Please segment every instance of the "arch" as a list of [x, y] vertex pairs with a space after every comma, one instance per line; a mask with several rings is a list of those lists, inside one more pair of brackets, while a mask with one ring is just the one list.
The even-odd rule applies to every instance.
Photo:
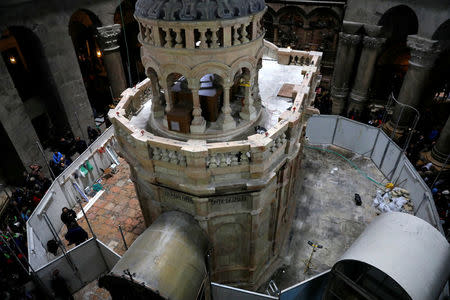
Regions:
[[145, 53], [142, 57], [142, 62], [144, 66], [146, 69], [150, 68], [154, 69], [161, 77], [161, 71], [159, 65], [155, 60], [154, 58], [146, 54]]
[[160, 80], [163, 82], [167, 82], [168, 77], [169, 75], [174, 73], [178, 73], [184, 76], [188, 82], [189, 86], [193, 83], [191, 79], [191, 70], [188, 68], [182, 65], [174, 64], [168, 64], [170, 65], [165, 65], [161, 67], [161, 70], [164, 70], [161, 76]]
[[74, 48], [87, 93], [89, 101], [94, 112], [95, 117], [103, 115], [109, 110], [109, 106], [114, 103], [110, 90], [110, 84], [107, 75], [106, 69], [104, 64], [103, 55], [96, 37], [97, 33], [97, 28], [102, 26], [101, 22], [97, 16], [91, 11], [84, 9], [79, 9], [73, 13], [69, 21], [68, 30], [71, 37]]
[[319, 7], [312, 10], [307, 16], [308, 19], [313, 17], [315, 16], [324, 15], [328, 15], [334, 18], [339, 22], [341, 20], [341, 16], [334, 10], [330, 8], [323, 7]]
[[231, 78], [234, 78], [237, 72], [241, 71], [241, 69], [245, 68], [249, 70], [251, 78], [254, 78], [255, 74], [256, 63], [257, 63], [256, 59], [252, 57], [242, 57], [234, 62], [231, 67]]
[[306, 18], [307, 15], [303, 9], [297, 6], [296, 6], [288, 5], [290, 6], [285, 6], [277, 11], [276, 18], [274, 21], [277, 23], [279, 23], [281, 17], [286, 14], [292, 14], [290, 13], [296, 14], [303, 18]]
[[26, 111], [39, 139], [44, 147], [56, 148], [55, 140], [56, 136], [62, 136], [66, 131], [70, 130], [67, 116], [60, 101], [60, 100], [44, 49], [40, 39], [31, 29], [23, 26], [11, 26], [2, 33], [2, 40], [5, 44], [2, 47], [2, 55], [17, 92], [24, 103], [33, 103], [33, 109]]
[[231, 82], [231, 68], [228, 66], [224, 64], [216, 62], [208, 62], [196, 66], [191, 72], [191, 76], [193, 80], [199, 81], [204, 74], [208, 73], [215, 74], [219, 76], [223, 79], [225, 84], [226, 83]]
[[383, 32], [386, 37], [392, 39], [402, 40], [406, 40], [406, 37], [409, 35], [417, 34], [419, 25], [417, 14], [409, 6], [403, 5], [398, 5], [387, 10], [382, 16], [378, 22], [378, 26], [383, 26]]
[[450, 40], [450, 19], [448, 19], [439, 26], [434, 33], [432, 37], [433, 40]]

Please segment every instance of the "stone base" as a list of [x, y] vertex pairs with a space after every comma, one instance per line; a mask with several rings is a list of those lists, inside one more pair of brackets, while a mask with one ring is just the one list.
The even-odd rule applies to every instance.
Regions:
[[236, 128], [237, 127], [236, 122], [231, 116], [229, 119], [224, 118], [222, 122], [222, 130], [226, 131], [227, 130], [231, 130]]
[[206, 130], [206, 121], [203, 121], [202, 124], [198, 125], [191, 125], [190, 128], [190, 132], [193, 133], [204, 133]]
[[[390, 121], [389, 121], [383, 125], [382, 128], [385, 133], [390, 137], [391, 137], [395, 129], [395, 124], [394, 124]], [[404, 128], [397, 127], [396, 131], [394, 136], [392, 137], [394, 141], [398, 141], [405, 133], [406, 132]]]
[[439, 161], [434, 158], [431, 151], [430, 151], [423, 154], [424, 160], [426, 163], [430, 163], [431, 162], [438, 172], [439, 171], [450, 171], [450, 160], [444, 167], [444, 162]]
[[345, 106], [345, 102], [344, 99], [338, 98], [332, 98], [332, 114], [336, 115], [340, 115], [344, 110]]
[[254, 109], [247, 112], [241, 112], [239, 113], [240, 117], [244, 120], [249, 121], [256, 119], [257, 115], [257, 113], [255, 109]]

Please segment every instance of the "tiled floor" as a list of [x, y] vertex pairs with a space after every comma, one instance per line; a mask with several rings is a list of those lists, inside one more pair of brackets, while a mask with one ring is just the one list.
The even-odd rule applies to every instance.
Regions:
[[[129, 165], [121, 158], [117, 174], [110, 178], [102, 182], [105, 191], [100, 197], [86, 212], [87, 217], [97, 238], [117, 253], [122, 256], [125, 250], [118, 226], [121, 225], [127, 245], [130, 246], [133, 241], [145, 230], [144, 220], [139, 205], [134, 186], [129, 177]], [[90, 232], [85, 218], [83, 217], [77, 221], [88, 233], [90, 238], [92, 236]], [[61, 234], [62, 240], [66, 230], [64, 227]], [[72, 248], [73, 246], [67, 247]]]
[[[86, 213], [88, 219], [98, 239], [107, 245], [119, 255], [124, 255], [125, 249], [118, 227], [120, 224], [121, 226], [128, 246], [130, 246], [134, 241], [145, 229], [144, 220], [139, 205], [134, 186], [129, 178], [130, 174], [129, 165], [121, 158], [118, 173], [103, 182], [102, 181], [105, 191], [95, 203]], [[90, 300], [111, 299], [109, 294], [106, 290], [98, 288], [96, 280], [73, 295], [76, 300]], [[78, 222], [88, 233], [90, 237], [92, 237], [85, 219], [83, 216]], [[61, 234], [65, 234], [65, 227]]]

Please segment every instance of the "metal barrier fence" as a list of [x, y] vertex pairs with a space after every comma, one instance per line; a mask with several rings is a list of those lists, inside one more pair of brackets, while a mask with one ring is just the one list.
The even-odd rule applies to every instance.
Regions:
[[308, 142], [313, 145], [334, 145], [371, 159], [376, 166], [389, 181], [409, 191], [411, 195], [411, 200], [414, 206], [414, 215], [423, 219], [439, 230], [443, 235], [443, 230], [440, 222], [431, 191], [405, 155], [400, 147], [383, 132], [383, 130], [339, 116], [329, 115], [315, 115], [309, 119], [306, 134]]
[[321, 300], [326, 288], [330, 275], [330, 270], [328, 270], [311, 278], [307, 280], [297, 284], [282, 291], [280, 295], [280, 300], [297, 300], [301, 299], [314, 300]]
[[[54, 181], [27, 222], [28, 257], [30, 266], [44, 283], [49, 288], [52, 272], [57, 269], [67, 281], [71, 292], [75, 292], [102, 273], [107, 271], [117, 262], [120, 257], [94, 237], [67, 252], [63, 244], [59, 246], [63, 253], [56, 258], [49, 256], [46, 249], [47, 241], [53, 239], [59, 240], [59, 234], [64, 225], [60, 218], [63, 207], [74, 208], [78, 203], [78, 199], [89, 200], [85, 193], [85, 188], [93, 185], [102, 175], [104, 170], [110, 167], [113, 163], [118, 164], [118, 158], [115, 152], [116, 142], [114, 135], [114, 129], [110, 127], [59, 175]], [[79, 169], [83, 166], [87, 166], [88, 172], [83, 176]], [[106, 151], [98, 151], [99, 148]]]
[[255, 300], [276, 299], [280, 299], [277, 297], [271, 296], [254, 292], [249, 291], [236, 288], [216, 283], [211, 283], [211, 292], [213, 300], [231, 300], [229, 299], [238, 300]]

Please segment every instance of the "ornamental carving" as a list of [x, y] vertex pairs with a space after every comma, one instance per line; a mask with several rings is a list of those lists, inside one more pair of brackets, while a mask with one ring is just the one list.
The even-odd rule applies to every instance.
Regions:
[[359, 44], [361, 40], [361, 36], [357, 35], [350, 34], [342, 32], [340, 32], [339, 35], [341, 43], [349, 45], [357, 45]]
[[205, 20], [228, 19], [248, 16], [265, 10], [265, 4], [264, 0], [249, 0], [247, 1], [237, 0], [157, 0], [137, 0], [135, 14], [137, 17], [151, 19], [162, 19], [168, 21], [180, 21]]
[[100, 27], [97, 28], [97, 38], [101, 47], [103, 51], [112, 51], [118, 49], [120, 45], [119, 44], [119, 36], [121, 32], [121, 26], [118, 24], [108, 26]]
[[365, 48], [368, 48], [377, 49], [383, 45], [386, 39], [382, 38], [378, 38], [366, 36], [363, 39], [363, 44]]
[[440, 51], [438, 41], [428, 39], [417, 36], [409, 36], [408, 39], [407, 44], [411, 51], [411, 57], [409, 62], [413, 66], [423, 68], [431, 68], [434, 64]]

